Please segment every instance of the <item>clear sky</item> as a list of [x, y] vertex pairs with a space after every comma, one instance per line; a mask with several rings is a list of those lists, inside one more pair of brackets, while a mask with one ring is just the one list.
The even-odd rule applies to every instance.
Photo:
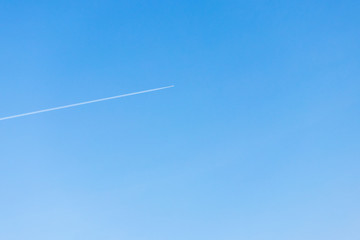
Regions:
[[0, 1], [0, 117], [175, 84], [176, 88], [0, 122], [0, 239], [9, 240], [120, 240], [219, 240], [261, 240], [265, 239], [290, 240], [358, 240], [360, 221], [360, 6], [359, 0], [274, 0], [244, 1], [219, 0], [145, 1], [131, 0]]

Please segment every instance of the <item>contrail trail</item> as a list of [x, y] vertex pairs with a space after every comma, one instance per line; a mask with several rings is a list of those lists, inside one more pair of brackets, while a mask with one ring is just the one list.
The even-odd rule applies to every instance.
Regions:
[[5, 120], [22, 117], [36, 114], [53, 111], [62, 109], [75, 107], [77, 106], [89, 104], [97, 102], [105, 101], [129, 96], [141, 94], [151, 92], [157, 91], [165, 89], [174, 87], [174, 85], [170, 85], [172, 86], [169, 86], [158, 88], [147, 90], [136, 92], [120, 95], [111, 97], [103, 98], [95, 100], [88, 101], [79, 103], [62, 106], [58, 107], [41, 110], [27, 113], [10, 116], [6, 117], [0, 118], [0, 121]]

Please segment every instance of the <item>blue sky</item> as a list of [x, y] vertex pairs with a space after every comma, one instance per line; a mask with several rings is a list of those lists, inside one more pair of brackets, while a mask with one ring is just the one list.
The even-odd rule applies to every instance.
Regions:
[[360, 211], [360, 137], [360, 60], [360, 3], [354, 0], [332, 1], [232, 1], [228, 0], [188, 1], [90, 1], [0, 1], [0, 117], [126, 93], [176, 84], [172, 89], [64, 110], [0, 122], [0, 238], [12, 240], [84, 239], [133, 240], [203, 239], [252, 240], [275, 239], [280, 240], [359, 239]]

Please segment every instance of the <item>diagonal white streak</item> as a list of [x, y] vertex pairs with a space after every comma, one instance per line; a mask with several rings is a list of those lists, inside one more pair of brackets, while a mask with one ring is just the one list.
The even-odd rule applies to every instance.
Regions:
[[88, 101], [79, 103], [73, 104], [57, 107], [41, 110], [27, 113], [10, 116], [6, 117], [0, 118], [0, 121], [10, 119], [22, 117], [36, 114], [53, 111], [63, 109], [70, 108], [82, 105], [105, 101], [129, 96], [141, 94], [151, 92], [157, 91], [165, 89], [174, 87], [174, 85], [170, 85], [172, 86], [169, 86], [158, 88], [147, 90], [136, 92], [120, 95], [111, 97], [103, 98], [95, 100]]

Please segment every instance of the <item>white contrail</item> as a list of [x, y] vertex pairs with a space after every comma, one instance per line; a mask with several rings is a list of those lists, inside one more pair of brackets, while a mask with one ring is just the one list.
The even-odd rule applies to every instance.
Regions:
[[169, 88], [174, 87], [174, 85], [170, 85], [172, 86], [169, 86], [158, 88], [147, 90], [131, 93], [121, 95], [110, 97], [94, 100], [84, 102], [68, 105], [52, 108], [36, 111], [22, 114], [0, 118], [0, 121], [10, 119], [32, 115], [46, 112], [58, 110], [68, 108], [74, 107], [87, 104], [98, 102], [105, 101], [113, 99], [125, 97], [150, 92], [161, 90]]

